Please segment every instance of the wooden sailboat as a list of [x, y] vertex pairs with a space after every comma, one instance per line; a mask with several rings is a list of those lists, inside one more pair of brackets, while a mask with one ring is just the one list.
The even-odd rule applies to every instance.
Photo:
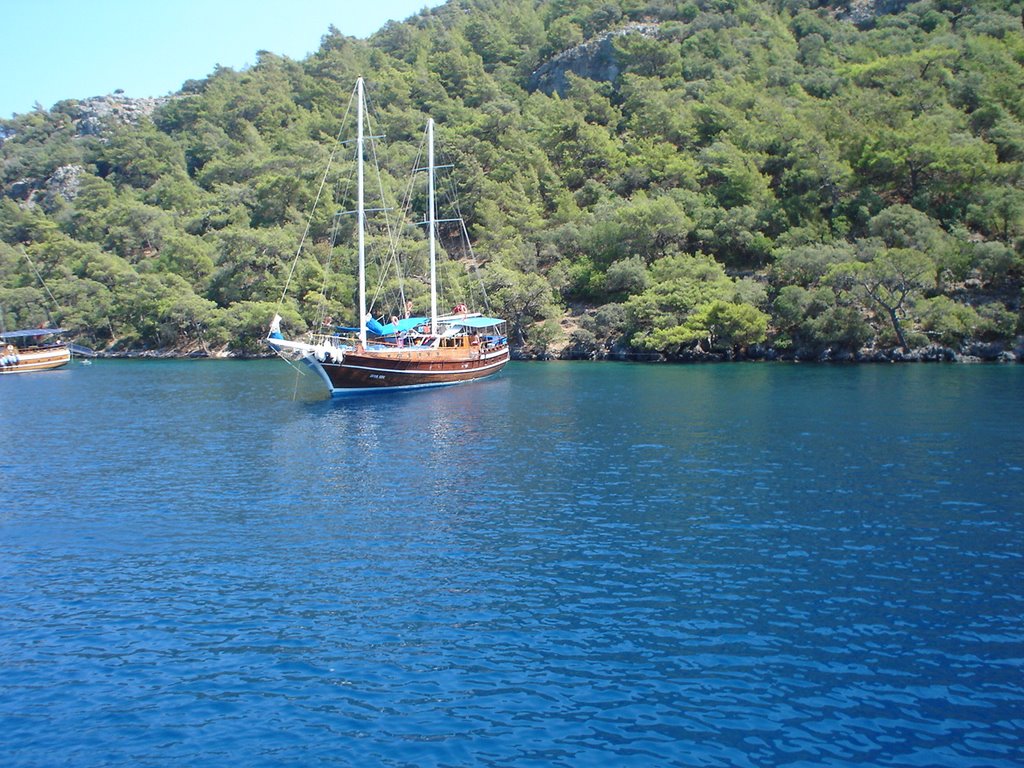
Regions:
[[410, 389], [454, 384], [478, 380], [498, 373], [510, 360], [505, 320], [470, 311], [464, 304], [457, 305], [447, 314], [438, 314], [436, 251], [437, 223], [434, 182], [434, 125], [431, 119], [427, 124], [428, 166], [428, 209], [427, 216], [430, 268], [430, 316], [393, 318], [386, 324], [373, 318], [367, 307], [365, 234], [366, 212], [364, 201], [364, 86], [361, 77], [356, 84], [357, 120], [356, 154], [357, 162], [358, 274], [359, 289], [358, 328], [330, 329], [325, 333], [311, 333], [301, 340], [286, 339], [282, 333], [280, 314], [273, 317], [266, 343], [283, 357], [303, 362], [317, 374], [333, 396], [362, 392]]
[[0, 332], [0, 375], [55, 369], [65, 365], [71, 360], [71, 354], [68, 344], [62, 337], [65, 331], [59, 328], [39, 328], [4, 332]]

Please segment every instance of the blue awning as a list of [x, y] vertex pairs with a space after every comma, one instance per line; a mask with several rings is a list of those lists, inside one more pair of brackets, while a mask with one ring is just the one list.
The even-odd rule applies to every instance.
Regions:
[[397, 333], [409, 331], [418, 326], [429, 322], [427, 317], [413, 317], [398, 320], [396, 323], [391, 323], [384, 325], [372, 318], [367, 321], [366, 326], [368, 331], [379, 336], [385, 336]]
[[[371, 335], [382, 336], [392, 335], [396, 333], [409, 331], [415, 327], [429, 322], [428, 318], [424, 317], [405, 318], [400, 320], [395, 324], [383, 324], [379, 321], [371, 317], [366, 321], [366, 329]], [[338, 326], [333, 326], [335, 331], [346, 333], [358, 333], [360, 329], [356, 327]]]
[[471, 317], [465, 319], [446, 321], [448, 324], [470, 328], [485, 328], [498, 326], [503, 324], [507, 321], [498, 318], [482, 317]]
[[27, 338], [45, 336], [66, 333], [66, 330], [61, 328], [39, 328], [37, 329], [28, 329], [5, 332], [0, 332], [0, 339], [8, 339]]
[[[366, 321], [366, 328], [369, 333], [376, 336], [387, 336], [410, 331], [417, 327], [424, 325], [429, 326], [431, 320], [427, 317], [421, 316], [401, 319], [394, 323], [383, 324], [379, 321], [371, 317]], [[457, 326], [476, 329], [500, 326], [506, 322], [504, 319], [485, 317], [471, 317], [457, 320], [446, 319], [443, 324], [449, 326]], [[357, 333], [360, 329], [352, 327], [334, 326], [335, 331], [347, 333]]]

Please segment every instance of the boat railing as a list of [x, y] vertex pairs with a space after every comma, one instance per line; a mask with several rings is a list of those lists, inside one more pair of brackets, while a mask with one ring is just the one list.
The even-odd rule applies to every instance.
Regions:
[[[367, 338], [367, 344], [375, 348], [393, 348], [397, 349], [413, 347], [435, 346], [438, 338], [429, 334], [407, 333], [400, 336], [371, 337]], [[310, 333], [308, 337], [310, 344], [327, 347], [354, 348], [360, 341], [357, 335], [321, 333]]]
[[501, 335], [502, 336], [494, 335], [485, 335], [483, 338], [485, 347], [489, 349], [499, 349], [508, 346], [507, 336]]
[[343, 346], [353, 346], [356, 341], [358, 341], [358, 337], [349, 335], [311, 332], [309, 335], [309, 342], [314, 345], [342, 347]]
[[[413, 332], [409, 332], [396, 336], [372, 337], [367, 343], [378, 349], [383, 348], [405, 349], [407, 348], [469, 346], [477, 344], [489, 350], [507, 347], [507, 336], [503, 334], [485, 333], [474, 335], [458, 333], [446, 335], [442, 334], [437, 336]], [[318, 346], [344, 348], [354, 348], [359, 342], [358, 336], [353, 334], [321, 333], [311, 332], [308, 336], [309, 343]]]

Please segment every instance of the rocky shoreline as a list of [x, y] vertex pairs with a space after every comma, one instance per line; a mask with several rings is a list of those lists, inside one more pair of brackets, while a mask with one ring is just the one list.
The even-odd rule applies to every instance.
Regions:
[[688, 350], [672, 355], [625, 351], [613, 351], [602, 354], [573, 354], [569, 349], [558, 355], [538, 355], [521, 359], [616, 360], [624, 361], [678, 363], [749, 362], [763, 361], [776, 362], [863, 364], [890, 363], [998, 363], [1007, 364], [1024, 362], [1024, 341], [1011, 351], [1000, 344], [974, 344], [958, 350], [938, 345], [931, 345], [906, 352], [899, 348], [885, 349], [870, 348], [856, 351], [827, 349], [822, 351], [802, 350], [779, 350], [771, 347], [757, 346], [739, 350], [705, 352], [701, 350]]
[[[772, 347], [756, 346], [734, 351], [717, 351], [687, 350], [673, 355], [617, 349], [600, 352], [586, 352], [568, 347], [563, 349], [542, 351], [524, 349], [512, 350], [511, 359], [521, 361], [607, 361], [672, 364], [748, 362], [777, 362], [841, 364], [915, 363], [1004, 364], [1024, 363], [1024, 339], [1014, 350], [1006, 349], [1004, 345], [976, 343], [959, 350], [939, 345], [931, 345], [906, 352], [900, 349], [863, 349], [856, 352], [829, 349], [819, 352], [807, 350], [778, 350]], [[152, 349], [96, 352], [95, 357], [101, 359], [196, 359], [252, 360], [274, 358], [273, 352], [249, 353], [227, 349], [218, 350], [162, 348]]]

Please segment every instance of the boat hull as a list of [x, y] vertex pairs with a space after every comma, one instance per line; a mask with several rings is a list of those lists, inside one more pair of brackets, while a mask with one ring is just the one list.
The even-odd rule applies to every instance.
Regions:
[[71, 358], [69, 349], [64, 345], [51, 347], [21, 350], [14, 355], [3, 356], [0, 366], [0, 375], [48, 370], [59, 368], [69, 363]]
[[305, 360], [321, 376], [333, 396], [353, 393], [421, 388], [449, 385], [479, 380], [497, 374], [509, 361], [508, 347], [495, 350], [482, 352], [466, 352], [460, 349], [449, 350], [439, 349], [407, 351], [390, 349], [384, 350], [346, 351], [341, 361], [327, 360], [322, 362], [311, 356]]

